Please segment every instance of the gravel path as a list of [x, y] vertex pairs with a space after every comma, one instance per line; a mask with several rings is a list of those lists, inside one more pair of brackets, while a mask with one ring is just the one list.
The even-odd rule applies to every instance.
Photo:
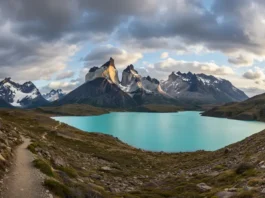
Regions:
[[53, 197], [42, 185], [45, 176], [37, 169], [33, 167], [32, 162], [34, 160], [33, 155], [27, 148], [30, 143], [30, 139], [23, 138], [24, 143], [16, 148], [14, 162], [9, 172], [5, 177], [3, 181], [3, 191], [0, 197], [3, 198], [51, 198]]

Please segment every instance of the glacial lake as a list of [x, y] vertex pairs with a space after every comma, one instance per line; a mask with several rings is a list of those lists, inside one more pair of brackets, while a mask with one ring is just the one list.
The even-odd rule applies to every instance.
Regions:
[[87, 132], [98, 132], [111, 135], [118, 138], [122, 141], [134, 147], [152, 151], [177, 152], [204, 150], [213, 151], [239, 141], [255, 133], [262, 131], [265, 127], [265, 123], [264, 122], [231, 120], [223, 118], [204, 117], [200, 115], [200, 112], [190, 111], [184, 111], [186, 112], [170, 113], [141, 113], [123, 112], [106, 114], [98, 116], [91, 116], [79, 117], [75, 116], [53, 117], [56, 120], [67, 124]]

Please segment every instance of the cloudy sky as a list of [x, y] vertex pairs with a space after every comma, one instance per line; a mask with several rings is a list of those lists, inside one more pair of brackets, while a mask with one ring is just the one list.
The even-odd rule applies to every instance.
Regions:
[[44, 92], [52, 88], [61, 88], [66, 91], [70, 90], [84, 82], [84, 77], [90, 67], [103, 65], [111, 55], [115, 60], [116, 66], [121, 71], [129, 64], [134, 64], [138, 71], [145, 75], [150, 75], [159, 79], [166, 79], [170, 72], [175, 71], [211, 74], [229, 80], [236, 86], [242, 89], [250, 96], [260, 93], [265, 92], [265, 0], [163, 0], [57, 0], [0, 0], [0, 79], [8, 77], [20, 82], [31, 80]]

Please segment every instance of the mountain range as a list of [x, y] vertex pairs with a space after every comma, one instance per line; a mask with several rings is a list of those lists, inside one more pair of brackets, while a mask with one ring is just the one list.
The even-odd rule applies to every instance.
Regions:
[[0, 82], [0, 105], [6, 107], [10, 106], [24, 108], [30, 108], [49, 105], [54, 106], [69, 104], [86, 104], [103, 107], [118, 108], [129, 108], [147, 104], [172, 104], [176, 105], [195, 104], [221, 104], [229, 102], [234, 102], [246, 100], [248, 98], [246, 94], [234, 86], [227, 80], [203, 74], [194, 74], [190, 72], [186, 73], [177, 72], [173, 72], [169, 75], [167, 80], [161, 81], [150, 76], [144, 77], [131, 65], [127, 66], [123, 71], [121, 81], [119, 78], [118, 71], [116, 68], [114, 59], [110, 58], [111, 59], [100, 67], [91, 67], [85, 78], [85, 83], [67, 94], [63, 93], [62, 90], [52, 90], [48, 93], [42, 95], [35, 85], [31, 82], [26, 82], [23, 84], [13, 82], [9, 77]]
[[248, 98], [246, 94], [232, 85], [229, 81], [204, 74], [197, 74], [176, 72], [172, 72], [166, 81], [160, 81], [149, 76], [143, 78], [134, 67], [133, 65], [130, 65], [125, 68], [122, 73], [122, 78], [120, 82], [117, 68], [116, 70], [114, 59], [110, 58], [111, 59], [100, 67], [92, 67], [87, 74], [85, 78], [86, 82], [78, 88], [68, 94], [63, 98], [57, 102], [58, 105], [75, 103], [82, 104], [89, 104], [97, 106], [118, 107], [123, 108], [147, 104], [175, 104], [179, 105], [192, 104], [218, 104], [236, 101], [242, 101]]
[[202, 74], [193, 74], [190, 72], [186, 73], [176, 72], [172, 72], [169, 76], [167, 80], [161, 82], [161, 88], [169, 95], [177, 99], [193, 102], [211, 104], [225, 103], [235, 101], [242, 101], [247, 99], [248, 97], [244, 92], [235, 87], [228, 81], [224, 79], [214, 77], [214, 76]]

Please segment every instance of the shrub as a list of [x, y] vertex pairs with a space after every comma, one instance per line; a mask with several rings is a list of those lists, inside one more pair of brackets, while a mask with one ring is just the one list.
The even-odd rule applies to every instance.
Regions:
[[71, 167], [57, 167], [57, 169], [62, 171], [66, 173], [69, 177], [76, 178], [77, 177], [77, 173], [76, 170]]
[[67, 197], [71, 197], [71, 192], [69, 188], [61, 183], [53, 179], [45, 179], [44, 184], [47, 188], [58, 196], [62, 197], [63, 198]]
[[43, 173], [49, 176], [52, 176], [53, 178], [54, 174], [50, 165], [45, 161], [41, 159], [36, 159], [33, 161], [33, 165], [37, 168]]
[[242, 192], [239, 194], [235, 196], [232, 197], [234, 198], [253, 198], [254, 197], [253, 192], [249, 191], [246, 191]]
[[29, 151], [30, 150], [32, 153], [36, 154], [36, 149], [35, 151], [36, 147], [38, 147], [39, 146], [37, 142], [34, 142], [32, 143], [27, 147]]
[[238, 174], [242, 174], [247, 171], [252, 169], [255, 167], [251, 164], [247, 163], [242, 163], [236, 168], [235, 172]]

